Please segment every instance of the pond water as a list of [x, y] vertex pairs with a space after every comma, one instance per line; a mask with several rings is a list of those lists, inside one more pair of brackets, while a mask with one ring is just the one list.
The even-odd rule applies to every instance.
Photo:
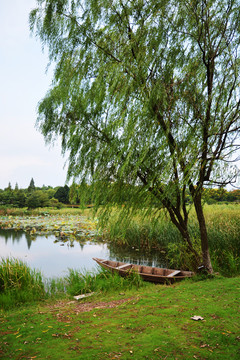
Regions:
[[29, 234], [21, 231], [9, 230], [0, 230], [0, 258], [12, 257], [20, 259], [27, 263], [30, 267], [41, 271], [44, 276], [49, 278], [56, 277], [62, 277], [68, 274], [68, 268], [77, 269], [80, 271], [91, 271], [97, 268], [97, 264], [91, 259], [94, 257], [129, 262], [139, 264], [162, 267], [166, 266], [163, 254], [151, 253], [147, 254], [140, 251], [125, 249], [127, 248], [118, 247], [108, 244], [85, 240], [58, 240], [55, 235], [38, 235], [33, 237]]

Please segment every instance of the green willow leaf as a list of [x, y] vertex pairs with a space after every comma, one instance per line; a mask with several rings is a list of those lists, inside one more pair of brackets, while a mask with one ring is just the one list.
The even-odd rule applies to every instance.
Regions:
[[[56, 65], [52, 86], [39, 104], [37, 125], [47, 141], [52, 141], [60, 135], [62, 142], [62, 148], [69, 156], [68, 177], [85, 184], [91, 182], [94, 186], [94, 200], [96, 205], [121, 203], [124, 193], [128, 200], [124, 208], [128, 216], [135, 209], [158, 208], [164, 206], [168, 211], [172, 220], [189, 246], [189, 250], [195, 253], [197, 263], [202, 262], [211, 271], [211, 264], [208, 249], [207, 233], [201, 201], [203, 186], [217, 183], [223, 186], [235, 180], [238, 170], [232, 166], [225, 170], [225, 164], [239, 148], [236, 139], [240, 128], [239, 113], [240, 102], [239, 93], [239, 55], [240, 33], [239, 0], [186, 1], [166, 0], [161, 1], [149, 0], [122, 1], [96, 0], [36, 0], [37, 6], [30, 14], [30, 29], [49, 50], [49, 59]], [[188, 229], [187, 191], [191, 197], [198, 218], [201, 236], [202, 252], [201, 258], [194, 250]]]

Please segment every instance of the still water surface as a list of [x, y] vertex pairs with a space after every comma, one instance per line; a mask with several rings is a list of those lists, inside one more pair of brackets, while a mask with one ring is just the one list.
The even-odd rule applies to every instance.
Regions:
[[46, 235], [38, 235], [33, 238], [28, 234], [23, 232], [11, 230], [0, 230], [0, 258], [12, 257], [20, 259], [27, 263], [30, 267], [41, 271], [44, 276], [49, 277], [62, 277], [68, 274], [68, 268], [75, 269], [82, 271], [86, 270], [91, 271], [97, 268], [96, 263], [91, 259], [94, 257], [142, 264], [163, 267], [167, 265], [161, 255], [154, 253], [150, 254], [142, 253], [138, 250], [131, 250], [102, 243], [96, 243], [92, 241], [67, 240], [63, 241], [59, 241], [54, 235], [44, 236]]

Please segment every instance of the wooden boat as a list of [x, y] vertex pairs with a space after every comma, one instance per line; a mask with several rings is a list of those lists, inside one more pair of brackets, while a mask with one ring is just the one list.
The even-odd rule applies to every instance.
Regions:
[[156, 283], [172, 283], [176, 281], [182, 280], [186, 278], [193, 277], [194, 273], [190, 271], [175, 270], [171, 269], [161, 268], [132, 264], [121, 262], [96, 258], [92, 259], [97, 262], [100, 266], [113, 272], [117, 272], [122, 276], [127, 276], [131, 272], [136, 272], [141, 276], [143, 280]]

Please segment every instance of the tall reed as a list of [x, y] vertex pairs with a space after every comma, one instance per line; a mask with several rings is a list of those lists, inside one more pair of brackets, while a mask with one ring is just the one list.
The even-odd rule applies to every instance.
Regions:
[[132, 273], [126, 278], [124, 278], [114, 273], [114, 274], [106, 270], [101, 269], [97, 272], [83, 272], [83, 273], [73, 269], [69, 269], [69, 275], [65, 278], [66, 292], [70, 295], [74, 295], [83, 294], [91, 292], [108, 292], [114, 290], [122, 290], [132, 288], [137, 288], [144, 285], [143, 281], [138, 274]]
[[207, 223], [211, 255], [214, 267], [215, 270], [226, 276], [232, 276], [240, 274], [240, 206], [225, 205], [221, 207], [217, 206], [212, 207], [212, 212], [207, 206], [206, 213]]
[[0, 265], [0, 306], [6, 309], [19, 304], [33, 301], [43, 299], [45, 295], [44, 285], [42, 276], [40, 272], [30, 269], [27, 264], [20, 260], [12, 258], [2, 258]]
[[116, 242], [121, 245], [137, 248], [143, 248], [148, 250], [155, 249], [161, 250], [167, 247], [170, 242], [177, 242], [181, 241], [181, 237], [179, 233], [172, 223], [171, 223], [164, 213], [156, 219], [152, 218], [146, 218], [144, 221], [136, 216], [133, 220], [129, 221], [129, 219], [122, 219], [120, 223], [117, 216], [111, 217], [105, 229], [104, 238], [110, 241]]
[[[168, 259], [172, 267], [179, 267], [186, 268], [191, 267], [194, 260], [183, 243], [179, 232], [171, 222], [169, 218], [163, 211], [157, 214], [156, 218], [147, 217], [143, 220], [137, 216], [129, 222], [129, 219], [123, 219], [119, 223], [119, 217], [116, 209], [110, 218], [105, 230], [105, 237], [108, 241], [116, 243], [119, 246], [139, 248], [149, 250], [154, 249], [158, 251], [164, 249], [167, 253]], [[215, 271], [219, 271], [222, 275], [233, 276], [240, 273], [240, 205], [234, 205], [206, 205], [204, 208], [209, 240], [210, 253]], [[191, 211], [189, 221], [189, 231], [195, 247], [200, 253], [200, 233], [197, 221], [193, 211]]]

